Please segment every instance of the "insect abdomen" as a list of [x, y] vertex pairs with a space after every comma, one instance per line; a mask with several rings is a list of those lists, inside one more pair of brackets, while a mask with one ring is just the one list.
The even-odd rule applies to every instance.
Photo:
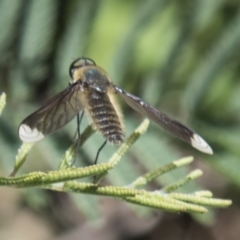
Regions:
[[99, 130], [101, 134], [103, 134], [107, 141], [113, 144], [119, 144], [123, 142], [124, 138], [124, 134], [122, 125], [120, 121], [120, 117], [117, 113], [109, 98], [107, 94], [104, 94], [93, 92], [89, 94], [88, 99], [88, 111], [91, 118], [96, 129]]

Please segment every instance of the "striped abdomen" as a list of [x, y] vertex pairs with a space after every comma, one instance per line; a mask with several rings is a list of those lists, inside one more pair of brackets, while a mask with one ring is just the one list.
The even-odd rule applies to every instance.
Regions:
[[119, 144], [123, 142], [124, 138], [124, 132], [123, 127], [120, 120], [120, 117], [110, 99], [108, 95], [104, 93], [93, 92], [89, 92], [87, 98], [87, 108], [89, 115], [91, 118], [96, 129], [100, 131], [100, 132], [107, 140], [109, 142], [113, 144]]

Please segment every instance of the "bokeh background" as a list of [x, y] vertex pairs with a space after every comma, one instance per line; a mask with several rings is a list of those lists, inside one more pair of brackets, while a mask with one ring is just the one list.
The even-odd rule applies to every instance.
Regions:
[[[240, 197], [239, 193], [240, 181], [240, 8], [239, 0], [131, 0], [104, 0], [100, 1], [88, 0], [0, 0], [0, 91], [7, 93], [7, 105], [0, 119], [0, 175], [8, 175], [13, 168], [14, 158], [21, 143], [18, 137], [18, 126], [24, 118], [38, 108], [51, 97], [68, 86], [70, 78], [68, 73], [71, 62], [81, 56], [92, 58], [96, 63], [107, 71], [115, 84], [140, 97], [151, 104], [194, 129], [209, 142], [214, 151], [214, 156], [208, 156], [197, 151], [153, 124], [148, 131], [124, 157], [116, 169], [109, 174], [106, 183], [116, 185], [126, 185], [142, 173], [184, 156], [193, 155], [196, 160], [190, 167], [176, 171], [160, 179], [148, 188], [156, 189], [184, 175], [195, 167], [204, 170], [204, 176], [194, 184], [188, 186], [181, 191], [191, 191], [195, 189], [210, 189], [216, 197], [232, 199], [234, 204], [227, 209], [211, 211], [203, 216], [184, 214], [178, 215], [131, 205], [110, 199], [84, 195], [59, 193], [34, 189], [20, 189], [0, 188], [0, 239], [21, 239], [30, 240], [61, 239], [135, 239], [219, 239], [238, 240], [240, 235]], [[56, 169], [64, 152], [72, 144], [77, 121], [73, 120], [69, 125], [35, 145], [20, 173], [35, 171], [45, 171]], [[91, 164], [103, 139], [99, 134], [94, 134], [81, 149], [76, 165], [82, 166]], [[143, 118], [119, 100], [124, 112], [127, 136], [135, 129]], [[101, 153], [99, 162], [106, 161], [117, 148], [109, 145]], [[84, 120], [81, 129], [88, 125]]]

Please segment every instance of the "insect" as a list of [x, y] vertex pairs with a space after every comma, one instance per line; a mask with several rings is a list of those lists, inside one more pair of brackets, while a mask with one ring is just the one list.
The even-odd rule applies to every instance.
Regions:
[[24, 142], [32, 143], [40, 140], [64, 126], [76, 116], [79, 118], [79, 113], [87, 112], [87, 114], [93, 127], [97, 130], [104, 136], [106, 140], [102, 147], [108, 142], [114, 144], [121, 144], [124, 140], [124, 128], [121, 113], [115, 98], [116, 95], [120, 95], [130, 107], [146, 116], [172, 134], [191, 145], [198, 150], [211, 155], [213, 152], [211, 148], [203, 138], [193, 131], [179, 122], [170, 118], [162, 112], [153, 107], [138, 97], [131, 94], [112, 83], [107, 73], [100, 67], [96, 65], [94, 61], [88, 58], [82, 57], [73, 62], [70, 67], [69, 72], [72, 79], [69, 86], [51, 99], [38, 110], [27, 117], [19, 126], [19, 137]]

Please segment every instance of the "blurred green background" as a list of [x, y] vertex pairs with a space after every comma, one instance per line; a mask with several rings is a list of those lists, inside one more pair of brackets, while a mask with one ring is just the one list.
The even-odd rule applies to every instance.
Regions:
[[[124, 89], [139, 96], [147, 102], [195, 130], [213, 147], [214, 155], [208, 156], [197, 151], [153, 124], [148, 131], [125, 156], [117, 168], [109, 174], [106, 182], [116, 185], [128, 184], [138, 176], [147, 171], [184, 156], [193, 155], [197, 161], [190, 167], [204, 170], [204, 177], [197, 183], [188, 186], [185, 191], [196, 189], [211, 189], [216, 197], [233, 199], [234, 203], [230, 208], [210, 213], [202, 217], [184, 214], [179, 215], [133, 206], [109, 199], [91, 196], [73, 195], [31, 189], [21, 190], [0, 188], [0, 239], [178, 239], [239, 239], [240, 229], [239, 189], [240, 185], [240, 11], [240, 2], [236, 0], [131, 0], [100, 1], [86, 0], [0, 0], [0, 90], [7, 93], [7, 105], [0, 119], [0, 175], [6, 175], [11, 172], [14, 162], [14, 158], [21, 143], [18, 137], [18, 127], [21, 121], [50, 98], [67, 87], [70, 79], [68, 72], [71, 62], [81, 56], [89, 57], [108, 72], [113, 82]], [[75, 119], [69, 125], [35, 145], [20, 173], [40, 170], [45, 171], [56, 169], [64, 152], [72, 142], [76, 127]], [[93, 163], [97, 150], [104, 140], [99, 134], [94, 134], [80, 150], [77, 167]], [[144, 118], [120, 101], [125, 117], [126, 135], [130, 134]], [[190, 169], [185, 168], [162, 178], [151, 187], [156, 189], [186, 174]], [[99, 162], [106, 161], [117, 148], [109, 145], [101, 153]], [[87, 126], [86, 118], [81, 128]]]

